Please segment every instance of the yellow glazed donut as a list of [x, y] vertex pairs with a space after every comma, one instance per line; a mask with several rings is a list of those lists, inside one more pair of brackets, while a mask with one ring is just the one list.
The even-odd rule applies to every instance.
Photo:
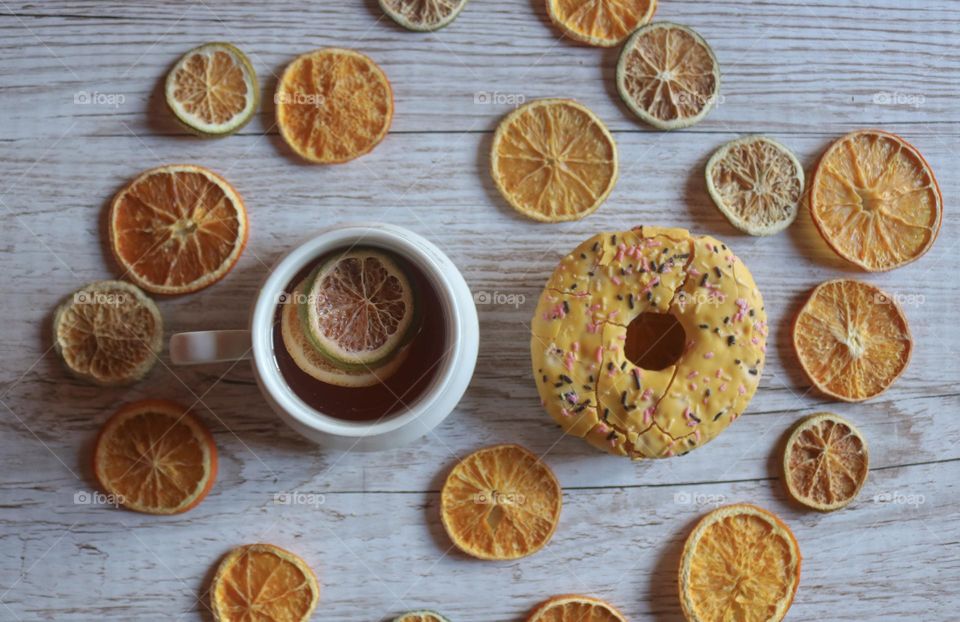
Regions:
[[[544, 408], [566, 433], [583, 438], [601, 450], [635, 459], [682, 455], [712, 440], [743, 412], [757, 388], [764, 361], [767, 327], [762, 298], [747, 267], [721, 242], [709, 236], [693, 236], [686, 230], [644, 226], [630, 231], [594, 235], [561, 260], [542, 293], [531, 326], [531, 349], [533, 369]], [[680, 356], [661, 369], [642, 369], [630, 357], [628, 342], [638, 342], [631, 324], [642, 315], [669, 314], [682, 328], [683, 339], [677, 351]], [[650, 337], [639, 343], [640, 350], [653, 349], [660, 338], [649, 344]], [[675, 326], [670, 333], [681, 335]]]

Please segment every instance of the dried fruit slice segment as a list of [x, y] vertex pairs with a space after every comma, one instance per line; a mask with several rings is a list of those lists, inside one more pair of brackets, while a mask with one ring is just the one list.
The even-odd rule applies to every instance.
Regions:
[[319, 601], [320, 588], [315, 574], [305, 561], [296, 555], [279, 547], [268, 544], [252, 544], [239, 547], [231, 551], [219, 565], [210, 590], [213, 615], [217, 622], [275, 621], [304, 622], [310, 618]]
[[447, 477], [441, 493], [441, 518], [449, 537], [460, 550], [479, 559], [508, 560], [528, 556], [541, 549], [551, 538], [557, 526], [562, 503], [562, 491], [552, 471], [534, 454], [520, 446], [506, 444], [480, 449], [460, 461]]
[[862, 130], [845, 135], [833, 143], [822, 156], [812, 179], [810, 191], [810, 209], [812, 217], [822, 237], [839, 255], [868, 271], [886, 271], [912, 262], [927, 252], [937, 238], [942, 220], [942, 195], [932, 170], [917, 149], [897, 135], [877, 130]]
[[312, 377], [328, 384], [353, 388], [374, 386], [383, 382], [391, 376], [406, 360], [409, 353], [409, 345], [404, 347], [392, 358], [382, 366], [355, 370], [345, 370], [336, 366], [316, 349], [313, 342], [303, 330], [299, 309], [300, 300], [306, 300], [304, 292], [304, 283], [300, 283], [295, 289], [291, 297], [281, 312], [281, 333], [284, 346], [296, 365], [303, 371]]
[[543, 99], [528, 103], [506, 116], [494, 135], [491, 157], [492, 174], [499, 191], [515, 210], [535, 220], [550, 222], [577, 220], [595, 211], [609, 195], [616, 181], [618, 170], [617, 149], [613, 138], [605, 126], [590, 110], [573, 100], [559, 99]]
[[794, 346], [803, 369], [816, 387], [828, 395], [846, 401], [862, 401], [882, 393], [903, 373], [909, 362], [913, 343], [906, 317], [894, 299], [873, 285], [849, 279], [838, 279], [823, 283], [815, 288], [799, 313], [793, 327]]
[[217, 452], [211, 433], [181, 405], [165, 400], [145, 400], [126, 405], [110, 418], [100, 431], [94, 451], [94, 470], [101, 487], [121, 504], [135, 511], [153, 514], [178, 514], [193, 508], [203, 500], [213, 485], [217, 470]]
[[750, 136], [726, 143], [712, 155], [706, 166], [706, 180], [708, 192], [717, 207], [733, 226], [751, 235], [764, 236], [780, 232], [795, 220], [804, 185], [804, 172], [798, 160], [786, 147], [764, 136]]
[[101, 386], [130, 384], [142, 378], [152, 369], [162, 349], [163, 322], [157, 305], [134, 285], [120, 281], [99, 281], [91, 284], [73, 293], [54, 313], [53, 328], [54, 346], [67, 367], [76, 375]]
[[790, 607], [799, 585], [801, 565], [801, 555], [796, 539], [787, 525], [771, 512], [749, 504], [737, 504], [718, 508], [702, 518], [687, 539], [682, 554], [679, 573], [679, 588], [682, 611], [689, 622], [713, 622], [719, 620], [740, 620], [778, 622], [783, 619]]
[[277, 121], [282, 137], [296, 153], [306, 160], [317, 163], [342, 163], [368, 153], [384, 139], [391, 124], [393, 113], [393, 96], [390, 84], [383, 70], [367, 56], [348, 49], [326, 48], [303, 54], [289, 64], [282, 75], [275, 97]]
[[667, 130], [692, 126], [702, 120], [714, 106], [719, 95], [720, 81], [719, 65], [711, 48], [699, 34], [687, 27], [666, 22], [655, 22], [639, 29], [628, 39], [622, 50], [617, 67], [617, 83], [619, 94], [625, 103], [640, 119], [658, 129]]
[[588, 596], [576, 595], [560, 595], [551, 598], [537, 606], [527, 618], [525, 622], [626, 622], [625, 618], [616, 608], [602, 600]]
[[335, 365], [344, 369], [365, 370], [382, 365], [393, 358], [408, 341], [418, 323], [418, 311], [413, 284], [397, 261], [386, 252], [373, 249], [355, 249], [336, 255], [325, 262], [307, 280], [305, 301], [300, 305], [301, 317], [307, 334], [319, 352]]
[[246, 244], [248, 233], [247, 215], [242, 200], [233, 187], [217, 174], [200, 166], [178, 164], [160, 167], [146, 171], [125, 186], [114, 198], [111, 207], [109, 226], [111, 249], [125, 276], [149, 292], [170, 295], [189, 293], [208, 287], [222, 278], [235, 266]]
[[178, 120], [191, 130], [205, 136], [221, 136], [233, 133], [250, 121], [259, 103], [260, 94], [256, 74], [247, 56], [230, 43], [215, 42], [205, 44], [189, 51], [179, 60], [167, 76], [165, 87], [166, 103]]
[[435, 31], [451, 23], [460, 13], [467, 4], [467, 0], [379, 0], [380, 7], [390, 18], [403, 27], [413, 31]]
[[547, 0], [547, 12], [550, 20], [568, 36], [575, 40], [595, 46], [608, 47], [619, 45], [637, 28], [646, 24], [652, 19], [657, 7], [657, 0]]
[[393, 622], [449, 622], [449, 620], [438, 613], [432, 611], [422, 610], [408, 612], [394, 619]]
[[869, 458], [867, 443], [859, 430], [850, 421], [831, 413], [819, 413], [806, 418], [797, 425], [787, 441], [783, 461], [785, 483], [790, 494], [796, 501], [817, 510], [828, 511], [839, 509], [849, 504], [859, 493], [868, 476]]

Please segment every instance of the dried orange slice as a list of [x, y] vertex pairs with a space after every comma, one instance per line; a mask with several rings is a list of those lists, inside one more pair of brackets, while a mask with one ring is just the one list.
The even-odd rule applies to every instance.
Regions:
[[205, 498], [214, 483], [217, 470], [217, 453], [212, 434], [182, 406], [166, 400], [144, 400], [124, 406], [105, 423], [98, 436], [94, 452], [94, 470], [98, 481], [106, 492], [116, 497], [117, 502], [132, 510], [152, 514], [178, 514], [193, 508]]
[[657, 8], [657, 0], [546, 0], [547, 12], [550, 20], [568, 36], [575, 40], [595, 46], [612, 47], [622, 43], [635, 29], [650, 22]]
[[109, 220], [109, 232], [112, 251], [127, 277], [144, 289], [153, 293], [172, 295], [194, 292], [209, 286], [224, 277], [236, 264], [245, 246], [248, 235], [247, 215], [241, 198], [227, 181], [208, 169], [196, 165], [179, 164], [160, 167], [146, 171], [125, 186], [113, 199]]
[[588, 596], [576, 595], [561, 595], [550, 598], [536, 607], [526, 619], [526, 622], [626, 622], [625, 618], [616, 608], [602, 600]]
[[688, 127], [700, 122], [714, 106], [719, 96], [720, 80], [719, 64], [711, 48], [700, 35], [688, 27], [666, 22], [656, 22], [638, 29], [628, 40], [622, 49], [617, 68], [617, 85], [620, 96], [631, 111], [645, 122], [658, 129], [667, 130]]
[[799, 313], [793, 327], [793, 343], [802, 367], [813, 384], [823, 393], [845, 401], [862, 401], [882, 393], [903, 373], [909, 362], [913, 343], [907, 320], [896, 301], [875, 286], [849, 279], [838, 279], [823, 283], [815, 288]]
[[460, 13], [467, 4], [467, 0], [379, 0], [380, 5], [385, 14], [401, 26], [410, 30], [424, 32], [437, 30], [451, 23]]
[[765, 621], [777, 622], [783, 619], [791, 605], [799, 585], [802, 558], [796, 539], [787, 525], [771, 512], [749, 504], [735, 504], [716, 509], [702, 518], [687, 539], [682, 553], [679, 575], [679, 588], [682, 611], [689, 622], [713, 622], [721, 620]]
[[299, 309], [300, 301], [305, 301], [304, 284], [300, 283], [295, 289], [290, 300], [286, 301], [281, 313], [281, 333], [284, 346], [296, 365], [303, 371], [312, 377], [328, 384], [353, 388], [374, 386], [383, 382], [395, 373], [406, 360], [410, 350], [409, 344], [402, 348], [386, 363], [381, 366], [354, 370], [344, 370], [336, 366], [318, 351], [303, 329]]
[[152, 368], [162, 350], [163, 322], [156, 304], [137, 287], [123, 281], [103, 281], [93, 283], [73, 293], [54, 313], [53, 328], [54, 347], [68, 368], [78, 376], [101, 386], [130, 384], [144, 377]]
[[432, 611], [422, 610], [420, 611], [414, 611], [403, 614], [392, 621], [394, 622], [449, 622], [449, 620], [438, 613]]
[[531, 555], [545, 546], [552, 536], [558, 523], [562, 502], [562, 491], [553, 473], [536, 455], [517, 445], [505, 444], [480, 449], [460, 461], [447, 477], [441, 493], [441, 519], [448, 535], [460, 550], [477, 558], [491, 560], [511, 560]]
[[519, 212], [535, 220], [550, 222], [577, 220], [595, 211], [609, 195], [617, 179], [618, 167], [617, 149], [613, 137], [601, 121], [587, 108], [570, 99], [541, 99], [526, 104], [504, 117], [494, 136], [491, 156], [492, 176], [499, 190], [510, 205]]
[[268, 544], [250, 544], [233, 549], [221, 562], [214, 577], [210, 591], [213, 614], [216, 622], [244, 622], [263, 621], [304, 622], [310, 618], [319, 601], [320, 588], [315, 574], [305, 561], [296, 555], [279, 547]]
[[259, 103], [260, 94], [256, 74], [247, 56], [230, 43], [214, 42], [200, 46], [189, 51], [179, 60], [167, 76], [165, 87], [166, 103], [177, 119], [189, 129], [203, 136], [221, 136], [233, 133], [246, 124], [253, 116]]
[[306, 333], [318, 351], [337, 367], [366, 371], [390, 361], [411, 338], [419, 323], [419, 311], [413, 284], [397, 261], [388, 252], [372, 249], [354, 249], [335, 255], [319, 266], [307, 280], [305, 301], [300, 305], [301, 317]]
[[803, 168], [797, 159], [786, 147], [764, 136], [750, 136], [726, 143], [714, 153], [706, 165], [706, 180], [708, 192], [717, 207], [733, 226], [751, 235], [766, 236], [780, 232], [795, 221], [804, 186]]
[[862, 130], [845, 135], [833, 143], [821, 157], [811, 181], [809, 208], [814, 222], [825, 241], [842, 257], [868, 271], [886, 271], [912, 262], [927, 252], [937, 238], [942, 220], [942, 195], [932, 170], [919, 152], [899, 136], [878, 130]]
[[787, 441], [783, 461], [785, 482], [789, 493], [799, 503], [820, 511], [836, 510], [849, 504], [859, 493], [867, 478], [869, 462], [867, 443], [858, 429], [850, 421], [831, 413], [819, 413], [806, 418], [797, 425]]
[[381, 142], [388, 132], [393, 117], [393, 96], [391, 86], [383, 70], [367, 56], [351, 50], [336, 48], [326, 48], [303, 54], [289, 64], [281, 77], [275, 98], [277, 122], [284, 139], [297, 154], [309, 161], [319, 163], [342, 163], [368, 153]]

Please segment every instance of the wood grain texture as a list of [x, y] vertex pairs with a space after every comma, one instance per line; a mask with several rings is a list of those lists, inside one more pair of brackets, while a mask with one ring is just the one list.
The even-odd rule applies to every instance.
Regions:
[[[692, 522], [717, 502], [750, 501], [780, 513], [796, 532], [805, 558], [801, 588], [788, 620], [954, 619], [960, 575], [960, 389], [960, 333], [952, 316], [960, 300], [957, 220], [952, 218], [960, 140], [960, 16], [952, 2], [721, 1], [663, 0], [657, 17], [692, 25], [711, 42], [723, 67], [723, 101], [702, 124], [683, 132], [657, 133], [636, 122], [619, 102], [612, 84], [616, 53], [572, 44], [549, 27], [541, 1], [475, 0], [449, 28], [433, 34], [406, 33], [382, 18], [374, 2], [26, 2], [0, 3], [0, 193], [3, 317], [0, 355], [0, 620], [207, 619], [206, 592], [217, 559], [236, 544], [267, 540], [301, 553], [317, 570], [323, 585], [318, 619], [370, 622], [419, 606], [443, 610], [454, 622], [516, 621], [539, 600], [559, 592], [586, 592], [610, 599], [633, 620], [681, 620], [676, 590], [677, 555]], [[457, 411], [432, 434], [408, 447], [376, 454], [322, 452], [284, 427], [260, 398], [248, 365], [173, 369], [166, 355], [145, 381], [128, 389], [99, 389], [70, 378], [50, 350], [49, 320], [57, 301], [85, 283], [117, 274], [101, 243], [103, 208], [122, 183], [146, 168], [171, 161], [209, 165], [233, 183], [246, 200], [252, 229], [248, 248], [230, 277], [197, 295], [159, 300], [169, 332], [245, 326], [248, 307], [272, 262], [315, 229], [343, 221], [380, 220], [412, 228], [437, 243], [461, 269], [473, 291], [513, 295], [517, 304], [480, 304], [481, 350], [475, 378]], [[680, 226], [722, 237], [751, 269], [764, 296], [772, 331], [767, 368], [749, 411], [715, 441], [684, 458], [638, 464], [605, 456], [562, 434], [541, 411], [529, 368], [528, 325], [540, 289], [560, 256], [597, 230], [622, 230], [641, 223]], [[746, 132], [766, 132], [795, 151], [807, 169], [836, 135], [866, 125], [898, 132], [920, 149], [938, 175], [947, 208], [940, 240], [921, 261], [882, 275], [864, 275], [838, 260], [817, 236], [805, 211], [785, 233], [768, 239], [749, 238], [732, 229], [710, 203], [702, 168], [715, 147]], [[622, 162], [621, 178], [606, 204], [581, 222], [545, 226], [519, 218], [499, 198], [486, 165], [492, 129], [517, 98], [576, 96], [613, 129]], [[157, 518], [75, 501], [76, 494], [94, 490], [89, 458], [95, 432], [118, 404], [142, 397], [165, 397], [191, 404], [214, 432], [222, 460], [218, 480], [207, 500], [185, 516]], [[909, 369], [889, 392], [863, 405], [835, 404], [810, 389], [791, 349], [788, 325], [811, 287], [837, 275], [864, 278], [903, 298], [917, 345]], [[553, 543], [530, 559], [501, 564], [477, 562], [452, 551], [438, 518], [438, 490], [453, 461], [481, 445], [516, 441], [543, 455], [565, 489], [565, 509]], [[396, 88], [396, 118], [390, 135], [369, 157], [327, 169], [300, 163], [276, 135], [270, 94], [285, 63], [304, 50], [327, 45], [357, 47], [381, 63]], [[158, 86], [179, 53], [207, 40], [231, 40], [252, 56], [266, 94], [260, 115], [239, 135], [210, 142], [187, 136], [164, 110]], [[783, 437], [800, 416], [828, 408], [855, 420], [871, 444], [872, 468], [867, 486], [851, 507], [829, 516], [806, 512], [787, 501], [776, 466]], [[89, 93], [96, 103], [74, 103], [78, 93]]]

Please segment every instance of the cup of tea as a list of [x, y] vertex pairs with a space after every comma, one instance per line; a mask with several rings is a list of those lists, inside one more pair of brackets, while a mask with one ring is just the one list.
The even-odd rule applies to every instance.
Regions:
[[400, 446], [428, 433], [451, 413], [469, 386], [478, 355], [479, 327], [475, 304], [467, 284], [453, 262], [431, 242], [404, 228], [382, 223], [343, 224], [323, 231], [283, 256], [271, 270], [255, 299], [247, 330], [214, 330], [173, 334], [170, 340], [170, 356], [174, 365], [192, 365], [251, 359], [258, 386], [269, 405], [293, 429], [324, 447], [341, 450], [377, 451]]

